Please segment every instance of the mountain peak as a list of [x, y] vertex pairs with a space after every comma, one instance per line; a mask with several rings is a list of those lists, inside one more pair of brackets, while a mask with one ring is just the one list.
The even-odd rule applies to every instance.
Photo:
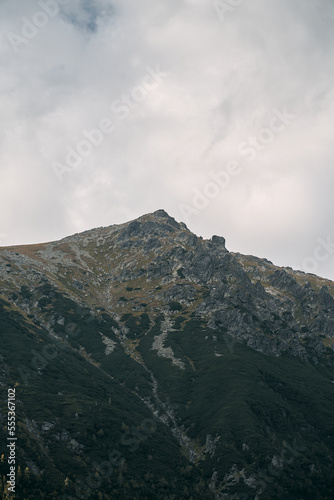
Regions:
[[169, 219], [171, 218], [167, 212], [163, 209], [159, 209], [152, 213], [154, 214], [151, 214], [157, 217], [165, 218]]
[[143, 218], [148, 218], [156, 220], [160, 222], [162, 220], [166, 223], [167, 223], [179, 229], [187, 229], [186, 225], [182, 222], [180, 223], [178, 222], [172, 217], [163, 209], [158, 209], [152, 213], [144, 215], [144, 216], [136, 220], [140, 220]]

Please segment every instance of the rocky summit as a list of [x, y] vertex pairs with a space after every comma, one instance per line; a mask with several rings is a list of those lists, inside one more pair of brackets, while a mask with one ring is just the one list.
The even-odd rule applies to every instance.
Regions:
[[209, 241], [193, 234], [184, 223], [176, 221], [162, 209], [127, 223], [89, 230], [52, 243], [0, 248], [0, 374], [1, 408], [0, 491], [4, 499], [11, 498], [7, 444], [7, 397], [9, 388], [16, 388], [16, 499], [129, 499], [324, 500], [334, 497], [334, 282], [313, 275], [278, 267], [268, 260], [227, 251], [224, 237], [214, 235]]

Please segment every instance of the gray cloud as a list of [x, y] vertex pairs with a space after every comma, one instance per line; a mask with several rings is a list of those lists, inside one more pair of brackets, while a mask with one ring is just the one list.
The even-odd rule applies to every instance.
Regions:
[[96, 33], [101, 26], [102, 23], [106, 23], [115, 12], [113, 6], [108, 2], [101, 0], [71, 0], [71, 2], [64, 6], [62, 6], [61, 13], [63, 19], [80, 30], [85, 31], [92, 34]]
[[[293, 1], [267, 2], [263, 0], [245, 1], [227, 13], [221, 21], [212, 3], [198, 0], [160, 1], [100, 0], [67, 2], [28, 40], [22, 33], [26, 19], [32, 23], [41, 9], [41, 2], [3, 1], [0, 8], [1, 55], [0, 105], [4, 124], [0, 133], [1, 184], [0, 189], [1, 210], [0, 229], [2, 245], [50, 240], [93, 227], [121, 222], [162, 207], [179, 220], [184, 218], [184, 206], [194, 209], [194, 193], [203, 193], [215, 173], [225, 170], [229, 161], [238, 161], [242, 170], [201, 210], [195, 209], [186, 222], [190, 229], [207, 238], [216, 233], [226, 236], [228, 249], [266, 257], [278, 264], [301, 268], [306, 258], [312, 258], [319, 239], [332, 234], [334, 172], [332, 166], [333, 150], [332, 129], [334, 106], [333, 30], [334, 10], [331, 1], [321, 0], [314, 2]], [[68, 148], [76, 150], [85, 133], [96, 129], [104, 118], [111, 119], [114, 127], [80, 164], [63, 174], [61, 183], [54, 170], [54, 162], [65, 165]], [[250, 154], [240, 153], [240, 144], [265, 137], [275, 111], [284, 111], [296, 116], [282, 132], [274, 132], [271, 142], [261, 145], [253, 161], [248, 161]], [[316, 273], [334, 278], [334, 257], [329, 253], [326, 259], [317, 263]], [[158, 67], [169, 75], [162, 78], [148, 90], [143, 87], [149, 68], [154, 71]]]

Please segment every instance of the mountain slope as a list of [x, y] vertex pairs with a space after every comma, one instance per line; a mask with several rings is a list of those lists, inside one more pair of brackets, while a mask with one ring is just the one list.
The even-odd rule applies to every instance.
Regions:
[[[6, 442], [6, 399], [8, 387], [16, 386], [18, 431], [17, 458], [20, 469], [17, 479], [17, 498], [121, 498], [312, 499], [333, 498], [334, 394], [334, 283], [315, 276], [275, 266], [267, 260], [231, 253], [226, 249], [224, 237], [213, 236], [210, 241], [199, 238], [160, 209], [128, 223], [84, 232], [53, 243], [0, 249], [1, 401], [1, 444]], [[0, 472], [4, 490], [8, 471], [4, 445]]]

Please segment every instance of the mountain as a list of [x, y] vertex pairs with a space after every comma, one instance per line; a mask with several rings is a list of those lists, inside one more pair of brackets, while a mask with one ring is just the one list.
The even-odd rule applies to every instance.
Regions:
[[275, 266], [269, 260], [228, 252], [223, 237], [213, 236], [209, 241], [196, 236], [182, 223], [178, 223], [162, 209], [127, 223], [94, 229], [47, 244], [0, 248], [0, 387], [1, 393], [0, 426], [0, 490], [4, 499], [11, 498], [6, 476], [9, 472], [7, 438], [8, 388], [16, 388], [16, 498], [28, 500], [42, 499], [206, 499], [229, 500], [264, 499], [334, 499], [334, 283], [314, 275]]

